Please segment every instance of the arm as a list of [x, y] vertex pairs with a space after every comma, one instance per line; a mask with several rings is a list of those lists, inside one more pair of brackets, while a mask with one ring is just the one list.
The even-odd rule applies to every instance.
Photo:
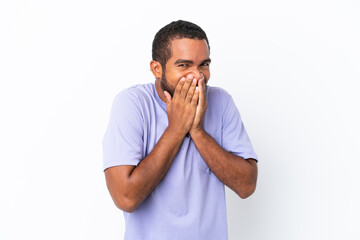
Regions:
[[257, 162], [253, 159], [244, 159], [240, 157], [230, 153], [226, 151], [222, 148], [218, 144], [212, 137], [203, 130], [196, 133], [194, 131], [191, 136], [198, 150], [205, 161], [213, 172], [219, 179], [222, 182], [233, 190], [242, 198], [246, 198], [252, 194], [255, 191], [257, 178]]
[[138, 166], [128, 166], [130, 165], [112, 167], [105, 170], [105, 175], [108, 188], [113, 200], [117, 207], [127, 212], [133, 212], [152, 191], [157, 186], [168, 170], [182, 143], [183, 139], [189, 130], [194, 119], [199, 93], [195, 91], [196, 83], [189, 79], [182, 78], [177, 85], [172, 100], [169, 93], [165, 93], [167, 100], [167, 112], [169, 124], [159, 141], [149, 155], [144, 158]]
[[142, 160], [138, 166], [132, 166], [128, 165], [111, 167], [105, 170], [105, 175], [108, 188], [113, 200], [117, 207], [127, 212], [133, 212], [140, 204], [154, 189], [165, 175], [171, 164], [173, 159], [178, 151], [184, 137], [180, 134], [178, 134], [170, 129], [166, 129], [159, 141], [149, 155]]
[[200, 80], [199, 83], [199, 102], [194, 122], [189, 133], [197, 148], [203, 158], [213, 172], [222, 182], [233, 190], [242, 198], [246, 198], [252, 194], [255, 191], [257, 178], [257, 162], [253, 159], [245, 159], [230, 153], [225, 150], [208, 134], [203, 130], [203, 120], [207, 106], [206, 97], [206, 91], [204, 82]]

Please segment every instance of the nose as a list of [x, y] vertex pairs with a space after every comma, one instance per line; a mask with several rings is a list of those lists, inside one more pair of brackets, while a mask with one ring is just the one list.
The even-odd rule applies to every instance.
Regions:
[[193, 78], [196, 78], [198, 80], [204, 76], [204, 74], [200, 71], [198, 69], [194, 69], [190, 72], [188, 73], [191, 74], [195, 77]]

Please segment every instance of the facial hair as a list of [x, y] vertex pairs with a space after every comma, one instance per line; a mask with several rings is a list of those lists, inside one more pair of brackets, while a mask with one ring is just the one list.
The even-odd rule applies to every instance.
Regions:
[[165, 76], [165, 71], [163, 71], [162, 74], [162, 76], [160, 80], [160, 85], [163, 90], [168, 92], [171, 96], [172, 98], [175, 90], [175, 89], [169, 85], [169, 84]]

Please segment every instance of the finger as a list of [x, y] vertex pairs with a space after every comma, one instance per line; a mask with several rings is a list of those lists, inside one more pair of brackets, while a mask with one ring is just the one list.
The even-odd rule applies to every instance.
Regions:
[[205, 77], [203, 73], [201, 73], [201, 78], [200, 76], [199, 81], [201, 79], [205, 80]]
[[174, 97], [180, 95], [181, 91], [182, 88], [185, 82], [185, 77], [182, 77], [179, 81], [175, 89], [173, 97], [174, 95]]
[[193, 78], [192, 83], [186, 96], [186, 101], [191, 102], [196, 88], [197, 83], [197, 79], [195, 78]]
[[203, 95], [205, 102], [206, 100], [206, 88], [207, 90], [206, 85], [205, 79], [204, 77], [202, 81], [203, 89]]
[[199, 103], [201, 106], [205, 103], [206, 89], [204, 79], [203, 77], [202, 79], [200, 79], [198, 83], [199, 89]]
[[172, 99], [170, 94], [166, 91], [164, 91], [165, 96], [166, 100], [166, 104], [169, 104], [171, 102], [171, 98]]
[[181, 96], [185, 99], [190, 87], [192, 83], [193, 77], [190, 73], [186, 78], [185, 82], [181, 90]]
[[199, 95], [199, 89], [200, 88], [196, 87], [192, 98], [191, 104], [194, 108], [195, 107], [198, 105]]

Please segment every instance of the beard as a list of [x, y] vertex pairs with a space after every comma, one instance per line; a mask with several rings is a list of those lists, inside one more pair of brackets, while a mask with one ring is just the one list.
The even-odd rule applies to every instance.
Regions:
[[160, 80], [160, 85], [163, 90], [168, 92], [171, 96], [172, 98], [175, 90], [175, 88], [171, 87], [168, 82], [165, 76], [165, 71], [163, 71], [162, 74], [162, 76]]

